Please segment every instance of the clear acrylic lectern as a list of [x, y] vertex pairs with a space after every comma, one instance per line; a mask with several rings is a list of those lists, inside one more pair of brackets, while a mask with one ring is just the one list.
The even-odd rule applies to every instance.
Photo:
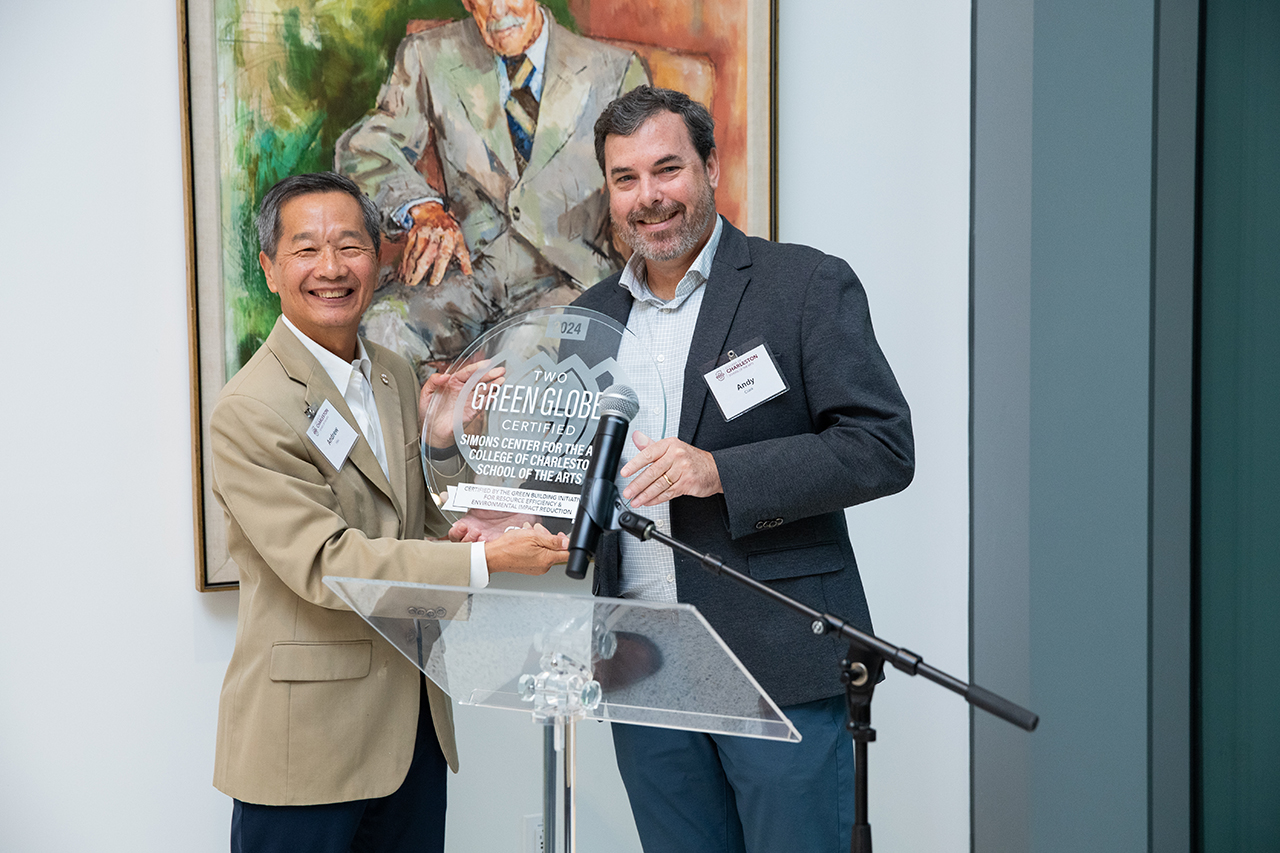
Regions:
[[[546, 768], [545, 850], [576, 853], [573, 794], [575, 726], [578, 720], [592, 719], [798, 742], [800, 735], [695, 608], [685, 604], [666, 604], [569, 595], [465, 588], [329, 577], [324, 582], [459, 704], [508, 709], [531, 714], [534, 721], [552, 727], [554, 751], [559, 755], [564, 791], [556, 798], [556, 766], [549, 761]], [[556, 823], [563, 827], [563, 846], [554, 843]], [[560, 819], [554, 819], [558, 798]]]

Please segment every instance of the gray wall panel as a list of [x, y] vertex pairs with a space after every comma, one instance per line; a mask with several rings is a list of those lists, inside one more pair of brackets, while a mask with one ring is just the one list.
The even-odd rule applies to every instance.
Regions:
[[1160, 0], [1157, 37], [1155, 180], [1153, 203], [1150, 582], [1150, 849], [1162, 853], [1189, 853], [1191, 849], [1191, 696], [1188, 663], [1191, 657], [1191, 519], [1194, 320], [1197, 88], [1199, 5], [1195, 0]]
[[973, 719], [973, 849], [983, 851], [1186, 850], [1188, 740], [1186, 671], [1190, 456], [1191, 250], [1194, 215], [1195, 3], [978, 0], [975, 9], [973, 199], [972, 672], [975, 681], [1032, 707], [1043, 716], [1040, 730], [1028, 737], [979, 713]]
[[[972, 356], [972, 515], [971, 672], [973, 681], [1024, 705], [1030, 703], [1029, 549], [1030, 379], [1030, 317], [1031, 137], [1033, 8], [1026, 0], [986, 0], [975, 4], [973, 137]], [[1030, 736], [983, 712], [972, 713], [973, 849], [993, 853], [1022, 853], [1030, 848]]]

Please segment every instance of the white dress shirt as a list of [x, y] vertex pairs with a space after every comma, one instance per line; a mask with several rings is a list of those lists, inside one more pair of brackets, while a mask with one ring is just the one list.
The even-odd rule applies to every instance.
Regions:
[[[362, 340], [358, 336], [356, 358], [351, 362], [347, 362], [306, 336], [286, 317], [282, 317], [284, 323], [316, 359], [337, 388], [343, 389], [343, 397], [357, 422], [356, 426], [372, 450], [389, 481], [389, 472], [383, 433], [371, 384], [371, 361]], [[477, 542], [471, 546], [470, 587], [487, 588], [489, 577], [483, 543]]]
[[[525, 50], [524, 55], [534, 66], [533, 73], [527, 82], [527, 86], [537, 101], [541, 103], [544, 81], [544, 72], [548, 42], [548, 29], [545, 14], [538, 6], [538, 10], [542, 15], [542, 22], [539, 35], [531, 45]], [[496, 68], [499, 84], [499, 102], [505, 104], [511, 92], [511, 85], [504, 57], [495, 52]]]

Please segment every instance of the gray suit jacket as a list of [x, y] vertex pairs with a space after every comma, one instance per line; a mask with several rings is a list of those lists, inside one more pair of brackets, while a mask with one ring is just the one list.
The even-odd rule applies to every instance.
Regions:
[[[910, 483], [914, 468], [914, 447], [908, 407], [874, 337], [865, 292], [846, 262], [811, 248], [750, 238], [726, 222], [686, 363], [678, 438], [713, 454], [725, 493], [711, 498], [678, 497], [671, 502], [672, 535], [812, 607], [843, 617], [867, 631], [872, 627], [842, 509], [902, 490]], [[841, 694], [838, 664], [847, 647], [831, 637], [814, 637], [805, 621], [790, 611], [728, 580], [709, 574], [691, 558], [675, 555], [678, 597], [698, 608], [777, 703], [789, 705]], [[726, 422], [702, 375], [729, 351], [744, 352], [756, 337], [768, 344], [789, 391]], [[602, 312], [625, 324], [633, 301], [615, 274], [587, 291], [575, 304]], [[618, 590], [619, 533], [605, 534], [596, 557], [596, 593], [615, 596]]]
[[[352, 178], [387, 214], [412, 201], [439, 198], [458, 221], [480, 276], [486, 269], [498, 282], [543, 278], [554, 267], [583, 289], [616, 269], [616, 258], [609, 254], [608, 208], [602, 176], [595, 162], [593, 125], [605, 104], [648, 79], [636, 54], [576, 35], [558, 26], [547, 12], [548, 40], [542, 97], [530, 161], [522, 176], [517, 169], [504, 106], [500, 100], [494, 51], [484, 43], [471, 17], [407, 37], [400, 45], [392, 73], [379, 95], [377, 108], [340, 138], [336, 146], [336, 169]], [[445, 186], [440, 193], [413, 166], [428, 148], [437, 154]], [[388, 221], [388, 231], [400, 227]]]

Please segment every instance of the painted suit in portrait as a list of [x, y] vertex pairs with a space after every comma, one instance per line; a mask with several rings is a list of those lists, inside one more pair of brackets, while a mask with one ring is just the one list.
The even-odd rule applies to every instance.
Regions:
[[[483, 39], [474, 20], [461, 20], [408, 36], [399, 47], [393, 71], [380, 93], [376, 109], [341, 137], [336, 146], [336, 170], [352, 178], [383, 212], [385, 229], [391, 236], [405, 230], [404, 210], [425, 200], [438, 200], [456, 220], [470, 250], [474, 274], [468, 276], [452, 265], [437, 287], [424, 282], [412, 287], [395, 280], [383, 282], [363, 322], [362, 335], [404, 355], [418, 370], [420, 379], [457, 356], [486, 329], [510, 315], [542, 306], [569, 303], [586, 288], [617, 270], [622, 261], [611, 244], [607, 200], [594, 152], [593, 125], [605, 103], [647, 81], [645, 69], [634, 53], [572, 34], [542, 9], [547, 41], [541, 98], [528, 164], [520, 171], [500, 90], [500, 59]], [[419, 160], [432, 165], [419, 171]]]

